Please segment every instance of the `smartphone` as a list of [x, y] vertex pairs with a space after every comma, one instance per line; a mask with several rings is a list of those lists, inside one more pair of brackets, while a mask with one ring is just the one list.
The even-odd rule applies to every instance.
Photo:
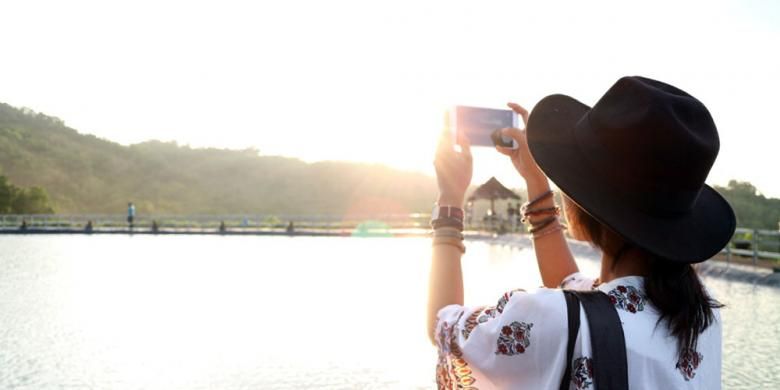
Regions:
[[453, 131], [453, 138], [454, 142], [465, 136], [470, 142], [471, 146], [483, 146], [492, 147], [497, 145], [507, 147], [514, 149], [518, 147], [516, 141], [509, 137], [500, 135], [499, 129], [511, 127], [516, 128], [519, 126], [519, 117], [514, 111], [506, 109], [500, 109], [466, 106], [456, 106], [450, 110], [450, 124]]

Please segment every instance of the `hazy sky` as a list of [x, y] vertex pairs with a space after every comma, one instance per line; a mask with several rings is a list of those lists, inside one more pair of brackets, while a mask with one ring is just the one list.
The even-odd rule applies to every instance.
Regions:
[[[433, 174], [432, 155], [443, 109], [452, 104], [473, 104], [500, 107], [510, 99], [531, 108], [543, 95], [563, 92], [592, 105], [620, 75], [644, 75], [674, 84], [702, 100], [713, 114], [721, 135], [721, 151], [708, 182], [724, 185], [731, 177], [751, 181], [765, 194], [780, 198], [780, 127], [776, 121], [780, 97], [780, 1], [687, 2], [419, 1], [131, 1], [22, 1], [1, 2], [0, 101], [60, 117], [71, 127], [125, 144], [152, 139], [175, 140], [183, 144], [237, 148], [257, 147], [262, 154], [294, 156], [310, 161], [329, 159], [375, 162]], [[494, 175], [513, 188], [522, 184], [507, 160], [490, 148], [475, 152], [475, 183]]]

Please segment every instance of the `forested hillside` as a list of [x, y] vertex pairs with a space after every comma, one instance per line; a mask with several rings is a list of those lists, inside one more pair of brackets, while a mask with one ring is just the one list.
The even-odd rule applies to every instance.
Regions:
[[758, 189], [750, 183], [731, 180], [726, 187], [715, 186], [714, 188], [726, 198], [734, 209], [737, 217], [737, 224], [741, 227], [776, 230], [780, 229], [780, 199], [774, 198], [768, 198], [759, 193]]
[[436, 180], [423, 174], [400, 171], [377, 165], [336, 162], [321, 162], [309, 164], [297, 159], [274, 156], [262, 156], [255, 150], [198, 149], [155, 141], [126, 146], [80, 133], [65, 126], [61, 120], [26, 109], [18, 109], [0, 102], [0, 174], [7, 176], [10, 182], [19, 187], [42, 187], [48, 193], [51, 206], [59, 213], [123, 213], [128, 201], [134, 201], [140, 213], [258, 213], [292, 214], [366, 212], [385, 213], [419, 211], [427, 212], [436, 196]]
[[[50, 211], [49, 206], [57, 213], [124, 213], [128, 201], [133, 201], [140, 212], [148, 214], [181, 213], [226, 214], [324, 214], [429, 212], [437, 193], [435, 179], [422, 174], [401, 171], [378, 165], [337, 162], [306, 163], [298, 159], [262, 155], [256, 150], [196, 149], [171, 143], [152, 141], [126, 146], [80, 133], [65, 126], [61, 120], [27, 109], [18, 109], [0, 102], [0, 176], [8, 177], [8, 196], [0, 198], [0, 213], [13, 211], [11, 198], [16, 199], [16, 210]], [[732, 181], [725, 187], [715, 187], [735, 208], [739, 226], [777, 230], [780, 217], [780, 199], [766, 198], [750, 183]]]

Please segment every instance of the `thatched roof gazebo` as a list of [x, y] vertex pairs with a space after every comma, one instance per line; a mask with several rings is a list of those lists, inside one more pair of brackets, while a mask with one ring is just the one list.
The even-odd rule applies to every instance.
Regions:
[[477, 188], [468, 199], [469, 202], [480, 199], [486, 199], [490, 200], [490, 207], [491, 213], [495, 214], [494, 205], [494, 201], [497, 199], [521, 199], [521, 197], [500, 183], [495, 177], [491, 177], [489, 180]]
[[488, 181], [478, 187], [467, 200], [472, 201], [478, 199], [521, 199], [519, 196], [499, 182], [495, 177], [491, 177]]

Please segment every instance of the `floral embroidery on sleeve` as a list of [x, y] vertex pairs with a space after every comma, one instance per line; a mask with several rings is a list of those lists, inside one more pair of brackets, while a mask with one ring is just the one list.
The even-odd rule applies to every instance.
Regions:
[[484, 322], [487, 320], [486, 318], [480, 322], [479, 319], [483, 314], [485, 307], [480, 307], [475, 310], [465, 321], [464, 329], [462, 329], [462, 333], [463, 337], [467, 340], [470, 335], [472, 330], [480, 323]]
[[703, 359], [702, 355], [696, 351], [691, 349], [686, 349], [681, 355], [678, 360], [676, 364], [676, 368], [680, 371], [686, 381], [692, 380], [695, 376], [695, 371], [698, 367]]
[[472, 371], [462, 356], [462, 351], [458, 343], [457, 337], [458, 331], [458, 324], [464, 313], [462, 311], [457, 319], [451, 324], [443, 322], [437, 342], [439, 347], [439, 357], [436, 372], [437, 389], [469, 389], [476, 390], [476, 387], [471, 386], [477, 381], [472, 375]]
[[524, 353], [530, 344], [530, 331], [533, 326], [532, 323], [519, 322], [515, 321], [508, 325], [503, 326], [497, 342], [497, 349], [496, 354], [501, 354], [510, 356]]
[[495, 307], [483, 307], [476, 310], [466, 319], [465, 327], [462, 331], [463, 336], [466, 340], [476, 326], [495, 318], [503, 312], [504, 308], [513, 294], [517, 292], [523, 292], [526, 290], [520, 289], [517, 289], [504, 293]]
[[483, 310], [476, 320], [477, 324], [481, 324], [487, 321], [496, 317], [498, 313], [497, 309], [494, 307], [488, 307]]
[[638, 289], [633, 286], [628, 286], [620, 285], [607, 293], [611, 302], [616, 308], [633, 313], [639, 312], [644, 310], [646, 303], [646, 298]]
[[526, 290], [520, 289], [517, 289], [510, 291], [503, 294], [503, 295], [499, 300], [496, 306], [496, 310], [498, 313], [502, 313], [506, 304], [507, 304], [512, 295], [517, 292], [523, 292]]
[[455, 389], [464, 389], [477, 390], [477, 388], [472, 386], [477, 380], [472, 376], [472, 371], [465, 360], [462, 358], [457, 358], [452, 360], [452, 364], [451, 371], [455, 379], [454, 384], [456, 384]]
[[589, 388], [593, 382], [593, 371], [592, 358], [588, 357], [581, 357], [574, 360], [573, 364], [572, 381], [576, 390], [584, 390]]

